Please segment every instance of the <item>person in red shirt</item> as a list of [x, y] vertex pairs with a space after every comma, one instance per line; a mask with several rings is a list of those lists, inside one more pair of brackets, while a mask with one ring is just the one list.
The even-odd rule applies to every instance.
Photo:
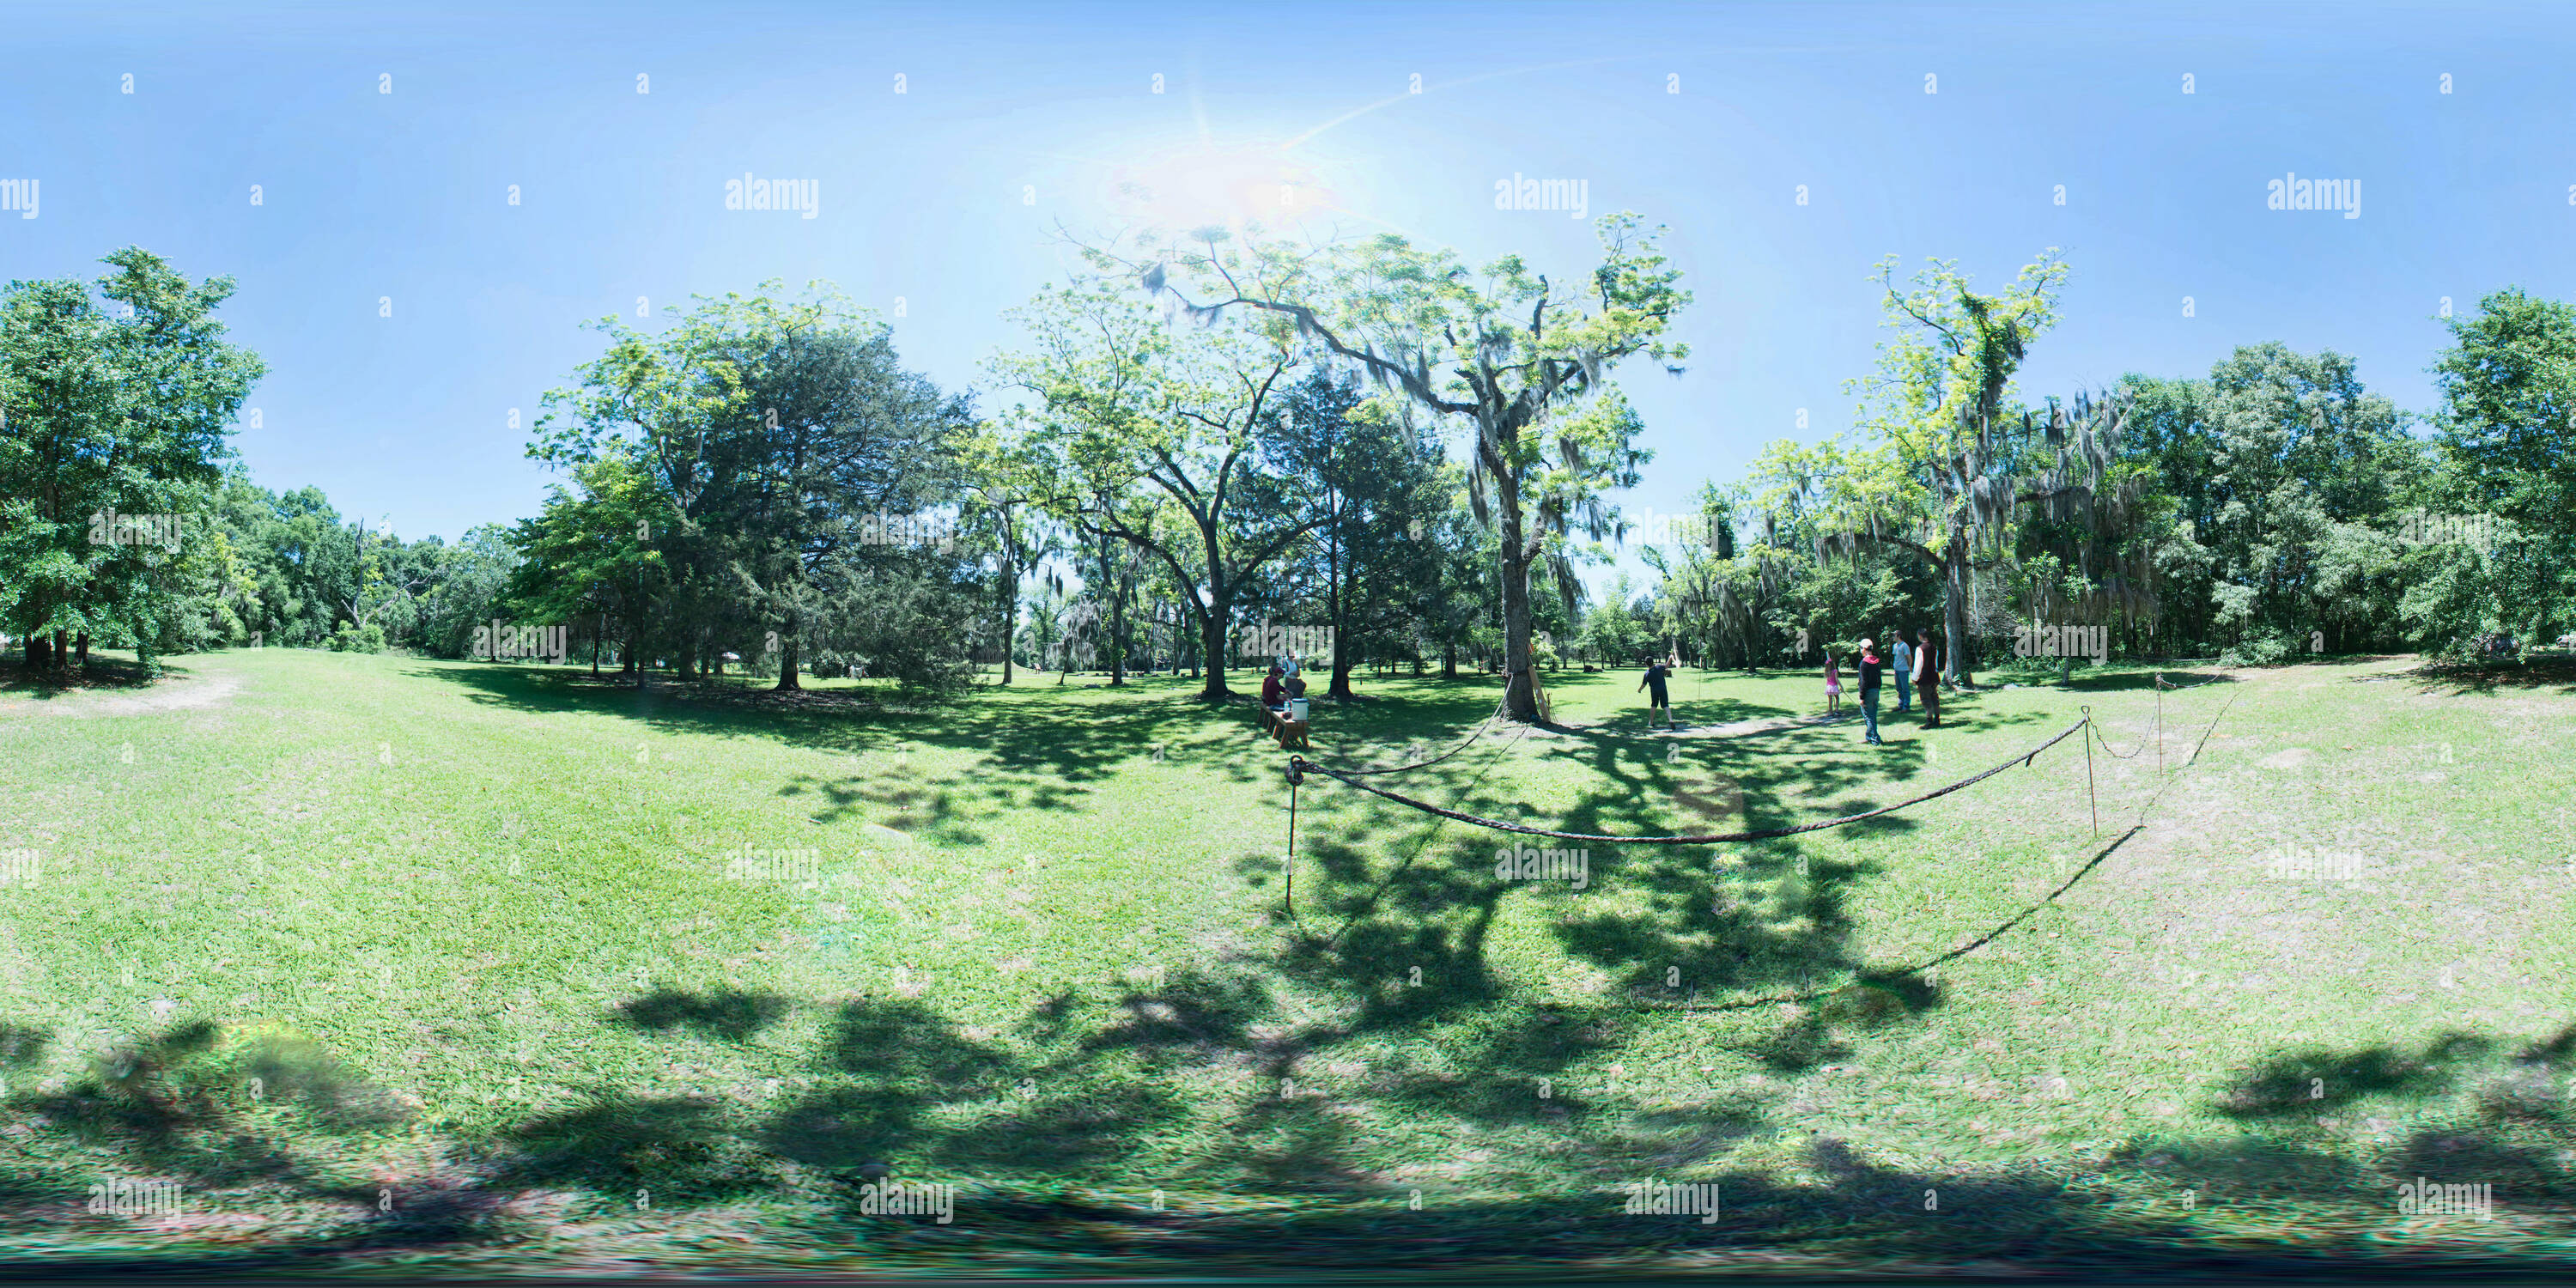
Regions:
[[1282, 669], [1275, 663], [1269, 670], [1263, 682], [1261, 692], [1261, 702], [1265, 708], [1277, 710], [1285, 707], [1285, 695], [1282, 679]]

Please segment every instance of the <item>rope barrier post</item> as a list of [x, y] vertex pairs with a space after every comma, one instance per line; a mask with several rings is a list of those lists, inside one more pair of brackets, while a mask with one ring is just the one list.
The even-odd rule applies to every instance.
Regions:
[[2155, 730], [2158, 754], [2158, 768], [2160, 777], [2163, 772], [2162, 735], [2162, 693], [2164, 689], [2164, 681], [2160, 672], [2154, 676], [2157, 705]]
[[1291, 792], [1291, 798], [1287, 850], [1283, 858], [1284, 901], [1287, 909], [1294, 917], [1293, 900], [1294, 855], [1298, 792], [1303, 776], [1300, 770], [1302, 758], [1292, 756], [1286, 772]]
[[2098, 795], [2095, 788], [2092, 746], [2095, 735], [2098, 731], [2094, 728], [2089, 706], [2081, 708], [2085, 713], [2086, 736], [2084, 740], [2087, 758], [2088, 788], [2088, 799], [2091, 807], [2094, 836], [2099, 837]]

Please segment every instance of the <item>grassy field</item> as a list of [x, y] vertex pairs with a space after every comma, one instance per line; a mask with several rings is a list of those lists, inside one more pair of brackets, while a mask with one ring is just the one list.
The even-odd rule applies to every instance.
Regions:
[[[1582, 881], [1497, 879], [1499, 836], [1312, 778], [1299, 790], [1292, 904], [1283, 756], [1184, 679], [1035, 678], [917, 705], [878, 685], [825, 684], [786, 704], [727, 687], [637, 695], [562, 669], [264, 649], [181, 658], [161, 685], [51, 692], [0, 672], [0, 1201], [5, 1255], [222, 1265], [597, 1266], [641, 1256], [705, 1267], [1462, 1266], [1521, 1256], [1616, 1264], [2201, 1266], [2215, 1256], [2410, 1268], [2565, 1259], [2576, 1231], [2576, 793], [2567, 770], [2576, 688], [2565, 676], [2447, 677], [2389, 657], [2240, 672], [2177, 671], [2164, 698], [2132, 668], [1952, 698], [1941, 731], [1890, 715], [1882, 748], [1822, 711], [1815, 675], [1681, 675], [1677, 733], [1645, 728], [1634, 672], [1551, 677], [1555, 726], [1497, 726], [1439, 765], [1369, 781], [1444, 807], [1584, 833], [1651, 835], [1783, 827], [1887, 804], [2021, 755], [2092, 711], [2099, 727], [1962, 792], [1846, 828], [1725, 847], [1535, 842], [1583, 851]], [[1387, 767], [1450, 749], [1494, 710], [1494, 682], [1361, 678], [1364, 702], [1318, 705], [1316, 761]], [[957, 1186], [953, 1219], [862, 1214], [862, 1184], [893, 1178]], [[1623, 1213], [1626, 1185], [1717, 1182], [1717, 1219]], [[2399, 1184], [2491, 1184], [2492, 1220], [2399, 1213]], [[177, 1181], [176, 1214], [92, 1214], [89, 1187], [121, 1179]]]

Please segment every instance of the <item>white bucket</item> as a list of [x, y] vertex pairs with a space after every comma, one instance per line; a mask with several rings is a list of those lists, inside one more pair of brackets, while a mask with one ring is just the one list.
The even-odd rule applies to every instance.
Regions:
[[1289, 698], [1287, 705], [1287, 719], [1302, 723], [1307, 722], [1309, 706], [1307, 698]]

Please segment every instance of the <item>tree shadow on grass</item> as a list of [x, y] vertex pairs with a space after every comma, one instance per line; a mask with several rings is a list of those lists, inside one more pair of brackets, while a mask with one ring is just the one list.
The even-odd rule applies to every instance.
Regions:
[[2156, 671], [2119, 671], [2101, 674], [2076, 676], [2060, 687], [2068, 691], [2088, 693], [2154, 691], [2159, 678], [2176, 689], [2193, 687], [2202, 684], [2234, 684], [2242, 682], [2235, 674], [2211, 669], [2169, 669]]
[[2461, 1066], [2491, 1051], [2491, 1040], [2453, 1031], [2431, 1040], [2421, 1054], [2405, 1054], [2385, 1045], [2347, 1052], [2316, 1045], [2278, 1054], [2256, 1068], [2245, 1072], [2212, 1109], [2228, 1117], [2251, 1121], [2283, 1121], [2338, 1109], [2363, 1098], [2394, 1095], [2423, 1096], [2448, 1089]]
[[[1026, 1050], [974, 1037], [936, 1009], [910, 999], [846, 1001], [810, 1061], [831, 1083], [776, 1107], [739, 1111], [710, 1100], [596, 1086], [576, 1108], [533, 1114], [489, 1134], [495, 1157], [463, 1175], [400, 1177], [384, 1190], [321, 1178], [307, 1153], [273, 1179], [296, 1194], [366, 1211], [389, 1189], [389, 1209], [262, 1249], [292, 1264], [395, 1250], [430, 1256], [530, 1237], [510, 1207], [526, 1190], [583, 1191], [605, 1206], [648, 1192], [654, 1207], [694, 1207], [765, 1193], [803, 1195], [802, 1215], [763, 1218], [781, 1248], [889, 1233], [897, 1227], [855, 1211], [855, 1175], [976, 1179], [939, 1238], [983, 1269], [1114, 1265], [1130, 1273], [1247, 1265], [1312, 1269], [1700, 1264], [1976, 1266], [2065, 1273], [2290, 1266], [2372, 1273], [2414, 1265], [2371, 1224], [2395, 1220], [2394, 1187], [2415, 1179], [2493, 1185], [2498, 1209], [2545, 1215], [2576, 1199], [2561, 1149], [2576, 1144], [2576, 1117], [2549, 1088], [2576, 1068], [2576, 1025], [2518, 1047], [2472, 1032], [2439, 1034], [2418, 1050], [2301, 1048], [2265, 1057], [2220, 1082], [2220, 1111], [2256, 1129], [2247, 1136], [2131, 1136], [2078, 1166], [2007, 1165], [1958, 1174], [1871, 1159], [1827, 1133], [1804, 1146], [1805, 1181], [1724, 1164], [1727, 1150], [1776, 1129], [1763, 1100], [1727, 1094], [1688, 1109], [1640, 1105], [1568, 1073], [1636, 1042], [1638, 1018], [1510, 1004], [1331, 1091], [1302, 1086], [1297, 1061], [1330, 1053], [1361, 1030], [1291, 1021], [1255, 971], [1206, 971], [1151, 989], [1053, 998], [1021, 1019]], [[1431, 1191], [1422, 1210], [1368, 1159], [1376, 1122], [1412, 1119], [1535, 1133], [1523, 1146], [1564, 1176], [1507, 1199]], [[1262, 1201], [1258, 1214], [1202, 1204], [1190, 1211], [1067, 1196], [1065, 1182], [1115, 1173], [1133, 1150], [1198, 1122], [1198, 1146], [1170, 1182]], [[211, 1084], [170, 1090], [181, 1110], [98, 1121], [96, 1142], [153, 1166], [152, 1138], [214, 1126], [237, 1099]], [[2377, 1102], [2421, 1112], [2418, 1128], [2375, 1153], [2291, 1121]], [[1630, 1186], [1656, 1181], [1714, 1183], [1723, 1201], [1710, 1217], [1630, 1211]], [[2271, 1236], [2232, 1224], [2223, 1252], [2180, 1195], [2187, 1190], [2212, 1212], [2262, 1205]], [[0, 1208], [63, 1201], [68, 1189], [39, 1171], [0, 1177]], [[1233, 1066], [1264, 1079], [1247, 1093], [1190, 1092], [1166, 1075]], [[203, 1026], [181, 1026], [157, 1047], [165, 1076], [207, 1047]], [[773, 1159], [805, 1164], [839, 1180], [782, 1189]], [[2534, 1245], [2494, 1246], [2477, 1255], [2528, 1269], [2549, 1255]], [[2464, 1117], [2432, 1103], [2484, 1081]], [[220, 1189], [246, 1177], [197, 1173], [190, 1182]], [[2309, 1097], [2316, 1076], [2338, 1089], [2322, 1102]], [[1140, 1053], [1176, 1057], [1128, 1072]], [[1432, 1007], [1416, 1023], [1455, 1016]]]
[[794, 1002], [784, 995], [762, 990], [746, 990], [724, 987], [702, 993], [666, 988], [617, 1005], [610, 1022], [626, 1027], [655, 1032], [684, 1029], [710, 1039], [740, 1043], [786, 1016]]
[[2558, 694], [2576, 694], [2576, 658], [2549, 657], [2517, 662], [2428, 662], [2402, 674], [2421, 692], [2448, 696], [2489, 695], [2504, 689], [2523, 690], [2553, 689]]
[[[918, 829], [966, 828], [973, 818], [1004, 811], [1081, 809], [1088, 787], [1151, 763], [1158, 750], [1245, 782], [1263, 772], [1233, 754], [1233, 744], [1252, 730], [1249, 702], [1212, 708], [1176, 687], [1147, 685], [1122, 693], [1043, 702], [1035, 691], [970, 690], [920, 707], [785, 707], [693, 699], [685, 692], [646, 691], [596, 684], [572, 669], [463, 664], [414, 664], [404, 674], [462, 688], [479, 704], [535, 714], [582, 714], [628, 719], [661, 735], [759, 739], [832, 754], [873, 757], [847, 774], [794, 776], [779, 789], [782, 797], [817, 796], [817, 820], [829, 822], [889, 811]], [[972, 769], [940, 772], [884, 763], [884, 755], [913, 747], [977, 753]]]
[[24, 664], [23, 651], [0, 657], [0, 695], [46, 701], [81, 692], [116, 692], [148, 689], [166, 680], [189, 680], [196, 677], [191, 668], [164, 660], [157, 676], [136, 661], [105, 656], [94, 652], [86, 665], [75, 665], [59, 670], [50, 667], [30, 668]]

